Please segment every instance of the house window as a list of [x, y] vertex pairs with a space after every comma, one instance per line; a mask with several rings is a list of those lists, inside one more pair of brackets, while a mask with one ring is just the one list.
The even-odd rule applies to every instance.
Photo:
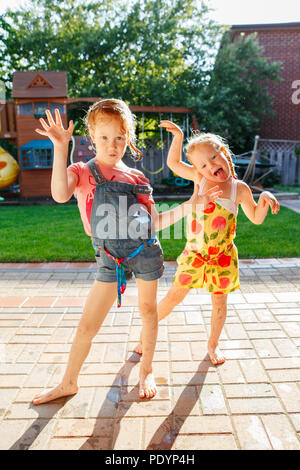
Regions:
[[18, 114], [21, 115], [28, 115], [32, 114], [32, 102], [28, 102], [30, 103], [25, 103], [18, 105]]
[[35, 102], [34, 105], [34, 116], [37, 118], [46, 118], [45, 110], [49, 109], [48, 102]]
[[41, 140], [34, 140], [29, 142], [20, 148], [20, 161], [22, 169], [33, 169], [48, 168], [52, 168], [53, 160], [53, 145], [51, 141]]
[[59, 110], [60, 114], [66, 114], [65, 104], [59, 103], [51, 102], [50, 105], [50, 110], [53, 115], [54, 115], [56, 107]]

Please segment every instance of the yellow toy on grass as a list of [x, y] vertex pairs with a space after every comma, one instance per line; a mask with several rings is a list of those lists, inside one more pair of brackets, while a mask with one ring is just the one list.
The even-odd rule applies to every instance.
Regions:
[[5, 150], [0, 146], [0, 189], [4, 188], [10, 185], [16, 181], [20, 168], [18, 164], [14, 158]]

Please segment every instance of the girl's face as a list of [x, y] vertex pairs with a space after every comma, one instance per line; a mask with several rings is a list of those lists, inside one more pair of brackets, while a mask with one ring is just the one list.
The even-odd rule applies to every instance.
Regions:
[[99, 116], [93, 129], [90, 129], [90, 134], [96, 148], [96, 160], [100, 163], [107, 166], [115, 167], [124, 155], [127, 145], [127, 135], [123, 128], [121, 120], [115, 116]]
[[207, 143], [201, 143], [196, 146], [190, 155], [190, 160], [193, 165], [199, 173], [209, 180], [215, 182], [219, 183], [224, 182], [229, 179], [231, 175], [230, 168], [228, 161], [226, 157], [221, 150], [217, 151], [211, 144]]

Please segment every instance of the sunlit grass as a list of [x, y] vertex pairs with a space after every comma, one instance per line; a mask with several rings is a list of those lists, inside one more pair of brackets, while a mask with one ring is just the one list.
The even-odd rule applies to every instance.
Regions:
[[[51, 206], [24, 206], [4, 207], [0, 208], [0, 262], [36, 262], [59, 261], [94, 261], [94, 251], [89, 237], [85, 234], [77, 206], [75, 205], [62, 204]], [[282, 206], [277, 216], [269, 214], [262, 225], [254, 225], [246, 217], [241, 209], [239, 210], [237, 228], [237, 235], [235, 241], [241, 259], [246, 258], [293, 257], [300, 256], [300, 215]], [[184, 248], [185, 238], [174, 239], [174, 227], [170, 227], [170, 239], [164, 238], [168, 230], [158, 233], [166, 260], [174, 260]], [[176, 233], [181, 222], [177, 222]], [[174, 200], [167, 205], [174, 206]]]

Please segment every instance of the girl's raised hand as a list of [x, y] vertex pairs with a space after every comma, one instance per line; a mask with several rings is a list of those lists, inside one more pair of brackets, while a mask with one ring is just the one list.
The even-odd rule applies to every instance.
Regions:
[[39, 120], [44, 130], [39, 129], [35, 129], [36, 132], [47, 137], [52, 141], [54, 145], [59, 146], [64, 146], [68, 144], [71, 137], [74, 129], [74, 125], [72, 120], [70, 121], [68, 129], [64, 129], [59, 111], [58, 109], [55, 109], [55, 114], [56, 122], [55, 122], [49, 110], [46, 110], [46, 114], [48, 119], [48, 123], [41, 117]]
[[221, 190], [219, 190], [219, 186], [217, 185], [198, 196], [202, 199], [202, 204], [204, 205], [204, 209], [206, 209], [208, 207], [209, 203], [220, 197], [223, 193], [223, 191]]
[[159, 127], [163, 127], [166, 128], [167, 131], [171, 132], [174, 136], [178, 135], [179, 136], [183, 136], [183, 133], [179, 126], [170, 121], [164, 120], [162, 120], [159, 125]]
[[272, 215], [273, 214], [277, 214], [280, 208], [279, 202], [278, 201], [272, 193], [268, 191], [265, 191], [261, 193], [260, 198], [264, 199], [263, 200], [264, 206], [267, 204], [270, 206]]

